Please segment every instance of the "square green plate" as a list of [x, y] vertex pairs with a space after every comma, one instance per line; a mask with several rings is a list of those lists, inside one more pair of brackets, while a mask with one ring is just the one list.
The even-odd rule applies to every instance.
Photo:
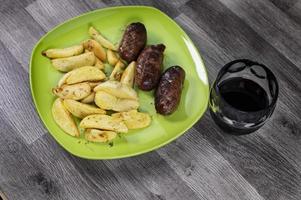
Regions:
[[[196, 122], [203, 114], [207, 107], [209, 92], [208, 81], [206, 71], [202, 60], [197, 50], [191, 40], [186, 34], [175, 22], [162, 12], [152, 7], [136, 6], [127, 6], [123, 7], [115, 7], [97, 10], [82, 15], [74, 18], [56, 27], [41, 38], [33, 50], [30, 63], [30, 80], [32, 96], [38, 112], [42, 120], [50, 133], [60, 145], [72, 154], [83, 158], [94, 159], [110, 159], [128, 157], [144, 153], [158, 148], [170, 142], [180, 136]], [[63, 74], [55, 70], [51, 65], [50, 60], [41, 55], [42, 51], [49, 48], [58, 48], [78, 44], [82, 41], [88, 38], [88, 27], [92, 25], [110, 40], [116, 43], [121, 39], [124, 29], [129, 23], [138, 21], [145, 24], [147, 31], [147, 44], [153, 44], [162, 43], [166, 45], [166, 49], [164, 55], [164, 69], [174, 65], [180, 65], [186, 70], [186, 78], [180, 104], [176, 112], [169, 116], [162, 116], [156, 113], [154, 106], [153, 92], [146, 92], [138, 91], [140, 103], [140, 110], [149, 112], [152, 117], [152, 122], [149, 127], [124, 134], [114, 140], [113, 145], [86, 142], [83, 137], [75, 138], [66, 134], [57, 126], [52, 117], [51, 110], [52, 104], [55, 98], [51, 93], [51, 89], [56, 86], [57, 82]]]

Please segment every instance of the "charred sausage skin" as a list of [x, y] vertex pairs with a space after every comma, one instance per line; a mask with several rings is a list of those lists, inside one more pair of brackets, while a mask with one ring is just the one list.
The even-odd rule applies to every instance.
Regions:
[[120, 57], [129, 63], [132, 61], [136, 60], [138, 56], [141, 51], [145, 46], [147, 38], [146, 28], [145, 27], [142, 23], [138, 22], [136, 23], [132, 23], [128, 25], [125, 31], [119, 47], [119, 51]]
[[143, 51], [140, 54], [137, 60], [137, 66], [135, 76], [135, 82], [139, 89], [147, 91], [154, 89], [157, 85], [160, 78], [161, 71], [163, 59], [163, 53], [165, 49], [165, 45], [161, 44], [157, 44], [159, 45], [152, 45], [145, 47]]
[[180, 103], [182, 90], [185, 78], [185, 73], [184, 69], [179, 66], [172, 66], [166, 70], [160, 79], [155, 95], [155, 107], [157, 112], [163, 115], [169, 115], [173, 113], [177, 108], [179, 104]]

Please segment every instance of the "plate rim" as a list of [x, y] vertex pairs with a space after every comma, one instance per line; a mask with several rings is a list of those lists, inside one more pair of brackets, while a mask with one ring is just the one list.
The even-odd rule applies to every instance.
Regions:
[[[61, 147], [72, 155], [85, 159], [94, 160], [108, 160], [125, 158], [132, 157], [144, 154], [153, 151], [162, 147], [168, 144], [183, 135], [197, 123], [205, 113], [208, 107], [209, 93], [209, 88], [208, 73], [205, 64], [201, 55], [200, 54], [198, 49], [180, 25], [179, 25], [171, 18], [166, 14], [160, 10], [154, 7], [148, 6], [142, 6], [136, 5], [134, 6], [117, 6], [102, 8], [86, 12], [64, 21], [54, 27], [46, 33], [37, 41], [32, 50], [30, 58], [29, 67], [29, 75], [30, 85], [31, 97], [34, 103], [35, 109], [43, 125], [47, 130], [47, 134], [50, 134], [54, 139]], [[164, 16], [180, 30], [186, 37], [196, 50], [197, 54], [199, 57], [202, 64], [206, 81], [205, 83], [206, 93], [205, 101], [207, 102], [205, 106], [201, 108], [196, 118], [190, 122], [190, 124], [182, 131], [165, 141], [149, 148], [144, 149], [136, 152], [123, 154], [119, 155], [109, 156], [90, 156], [82, 155], [72, 151], [65, 145], [61, 141], [56, 139], [54, 135], [51, 132], [46, 122], [43, 120], [41, 112], [37, 104], [33, 87], [33, 81], [32, 72], [33, 68], [32, 65], [36, 49], [41, 42], [52, 32], [58, 28], [71, 21], [84, 16], [97, 12], [106, 10], [123, 9], [123, 8], [144, 9], [150, 9], [155, 11]]]

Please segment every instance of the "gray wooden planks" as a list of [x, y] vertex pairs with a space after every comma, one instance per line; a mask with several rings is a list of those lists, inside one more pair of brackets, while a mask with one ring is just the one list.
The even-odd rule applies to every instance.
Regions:
[[291, 19], [300, 25], [301, 25], [301, 11], [300, 13], [301, 7], [301, 1], [299, 0], [296, 4], [286, 11], [285, 11], [288, 16], [290, 16]]
[[283, 11], [285, 11], [289, 9], [295, 5], [299, 0], [270, 0], [273, 4]]
[[117, 199], [123, 200], [124, 199], [135, 199], [135, 197], [125, 190], [123, 190], [124, 186], [120, 184], [110, 170], [100, 162], [92, 169], [84, 162], [88, 162], [74, 157], [60, 147], [53, 139], [50, 135], [45, 135], [30, 145], [31, 151], [35, 153], [44, 168], [48, 170], [51, 177], [55, 178], [59, 184], [64, 185], [60, 188], [66, 199], [102, 199], [106, 200]]
[[57, 184], [57, 180], [48, 175], [49, 169], [41, 167], [40, 162], [35, 158], [35, 154], [31, 151], [27, 145], [18, 134], [18, 131], [6, 121], [5, 115], [0, 108], [0, 138], [0, 188], [6, 195], [8, 199], [26, 199], [36, 200], [45, 199], [65, 199], [60, 194], [59, 188], [62, 188]]
[[[24, 10], [24, 8], [15, 8], [1, 14], [0, 27], [0, 40], [6, 47], [25, 70], [28, 71], [28, 65], [31, 53], [32, 50], [35, 44], [41, 36], [45, 33], [32, 17], [31, 15]], [[26, 23], [26, 25], [23, 24]]]
[[301, 174], [296, 168], [287, 161], [285, 157], [278, 152], [276, 148], [271, 145], [268, 140], [264, 140], [261, 136], [262, 132], [259, 131], [251, 135], [240, 137], [233, 137], [215, 132], [215, 134], [212, 133], [210, 125], [212, 122], [207, 114], [196, 126], [196, 130], [204, 130], [205, 139], [209, 140], [216, 150], [222, 154], [225, 159], [229, 161], [234, 168], [258, 191], [258, 193], [266, 199], [299, 199], [300, 193]]
[[[278, 148], [285, 146], [285, 148], [282, 148], [280, 152], [284, 153], [289, 151], [285, 156], [290, 159], [291, 163], [295, 166], [299, 166], [300, 171], [301, 161], [301, 152], [296, 146], [300, 145], [300, 135], [297, 133], [300, 128], [297, 122], [301, 119], [299, 117], [289, 111], [290, 109], [280, 98], [277, 107], [272, 120], [267, 124], [271, 124], [270, 130], [277, 129], [277, 132], [274, 134], [266, 134], [265, 136], [271, 141], [275, 142], [274, 146]], [[175, 19], [187, 32], [198, 47], [205, 60], [206, 65], [209, 73], [209, 79], [213, 79], [217, 74], [219, 68], [224, 64], [221, 63], [226, 63], [231, 60], [235, 59], [235, 56], [230, 55], [230, 53], [227, 54], [223, 48], [218, 45], [210, 38], [206, 32], [199, 27], [189, 18], [186, 15], [182, 14]], [[282, 134], [285, 134], [285, 137], [282, 137]], [[213, 50], [208, 52], [208, 49]], [[294, 145], [287, 145], [292, 144]]]
[[[165, 160], [160, 157], [156, 152], [152, 152], [147, 154], [138, 156], [131, 158], [119, 160], [106, 161], [105, 163], [109, 166], [111, 166], [117, 170], [120, 170], [125, 173], [130, 172], [127, 176], [130, 176], [135, 179], [134, 183], [141, 185], [139, 186], [148, 190], [148, 199], [172, 199], [176, 200], [189, 199], [199, 199], [195, 192], [185, 184], [185, 183], [178, 175], [174, 173], [173, 169], [167, 164]], [[117, 169], [116, 166], [120, 166]], [[124, 171], [123, 169], [127, 169]]]
[[215, 43], [222, 47], [225, 52], [229, 55], [232, 55], [234, 59], [243, 58], [248, 58], [252, 60], [256, 60], [265, 64], [272, 69], [278, 78], [280, 86], [286, 88], [285, 90], [280, 90], [279, 98], [286, 102], [290, 107], [292, 112], [294, 112], [297, 116], [301, 116], [299, 111], [300, 107], [297, 102], [298, 97], [301, 93], [301, 89], [298, 87], [301, 83], [301, 79], [295, 79], [291, 76], [301, 76], [301, 72], [295, 65], [290, 62], [281, 54], [277, 51], [264, 40], [253, 30], [248, 26], [239, 18], [231, 12], [223, 5], [216, 1], [206, 2], [208, 1], [197, 1], [191, 0], [182, 9], [183, 12], [194, 21], [198, 26], [202, 28]]
[[38, 0], [26, 7], [26, 9], [34, 19], [45, 31], [49, 31], [55, 26], [71, 18], [81, 14], [88, 11], [89, 10], [87, 5], [80, 1], [64, 0], [60, 1], [42, 0]]
[[[199, 0], [167, 1], [123, 0], [105, 1], [97, 0], [73, 1], [27, 0], [25, 1], [2, 1], [0, 8], [0, 51], [1, 71], [0, 132], [0, 189], [11, 199], [159, 199], [297, 199], [301, 199], [301, 151], [300, 98], [301, 94], [300, 83], [300, 48], [301, 0], [239, 1], [217, 0], [211, 1]], [[28, 88], [28, 61], [33, 45], [44, 33], [65, 20], [94, 9], [121, 5], [144, 5], [153, 6], [165, 12], [179, 23], [193, 40], [203, 56], [211, 83], [218, 71], [225, 63], [241, 57], [253, 59], [266, 64], [276, 73], [281, 86], [279, 102], [273, 117], [264, 127], [254, 134], [241, 137], [236, 137], [223, 134], [214, 124], [207, 113], [194, 127], [176, 141], [154, 152], [132, 158], [109, 161], [90, 161], [74, 157], [61, 148], [46, 132], [34, 111]]]
[[169, 144], [168, 148], [163, 148], [157, 151], [169, 163], [176, 172], [186, 183], [189, 186], [199, 195], [201, 199], [215, 199], [217, 200], [226, 198], [234, 200], [235, 199], [239, 200], [248, 199], [263, 199], [253, 186], [243, 178], [221, 154], [216, 151], [213, 147], [204, 137], [200, 132], [193, 128], [192, 128], [183, 136], [175, 142]]
[[[268, 1], [253, 0], [251, 3], [245, 0], [220, 0], [223, 4], [227, 6], [231, 11], [241, 18], [253, 29], [264, 39], [272, 46], [283, 54], [287, 58], [293, 63], [301, 70], [301, 57], [300, 59], [301, 51], [301, 27], [288, 18], [286, 14], [281, 12]], [[277, 18], [277, 20], [273, 19]]]
[[[100, 161], [86, 160], [72, 156], [63, 150], [52, 139], [49, 135], [45, 135], [30, 146], [32, 152], [36, 152], [36, 155], [44, 167], [50, 169], [51, 176], [57, 179], [60, 184], [65, 184], [64, 188], [68, 199], [94, 199], [102, 197], [104, 199], [141, 199], [135, 196], [143, 196], [143, 199], [193, 199], [197, 199], [194, 193], [184, 184], [180, 178], [175, 175], [167, 163], [154, 152], [152, 153], [132, 158], [108, 161]], [[138, 191], [125, 190], [126, 187], [132, 189], [139, 188]], [[70, 195], [67, 191], [73, 191]]]
[[1, 64], [0, 73], [0, 88], [1, 94], [0, 109], [2, 109], [2, 115], [14, 126], [17, 131], [16, 133], [23, 137], [23, 138], [28, 144], [34, 141], [42, 135], [47, 132], [44, 128], [37, 114], [32, 101], [29, 85], [28, 74], [15, 59], [13, 55], [6, 49], [4, 45], [0, 41], [0, 60]]
[[[281, 102], [279, 102], [278, 110], [276, 112], [277, 116], [275, 120], [270, 122], [273, 123], [273, 127], [271, 127], [267, 124], [263, 133], [266, 133], [265, 136], [269, 142], [271, 139], [274, 143], [273, 144], [276, 149], [280, 148], [284, 145], [285, 146], [289, 145], [285, 142], [289, 142], [292, 146], [292, 148], [287, 147], [284, 152], [282, 148], [281, 154], [282, 152], [286, 158], [290, 158], [290, 162], [300, 170], [300, 159], [301, 152], [296, 149], [296, 147], [300, 147], [300, 137], [297, 132], [297, 134], [289, 134], [289, 130], [281, 126], [278, 126], [282, 123], [280, 121], [284, 119], [293, 119], [293, 121], [288, 122], [287, 120], [283, 120], [290, 124], [289, 126], [293, 129], [300, 130], [296, 127], [297, 125], [297, 121], [301, 121], [298, 117], [293, 115], [295, 117], [289, 116], [288, 112], [289, 108]], [[229, 56], [234, 56], [230, 60], [235, 59], [235, 53], [227, 52], [228, 57], [224, 56], [227, 50], [221, 47], [210, 38], [206, 32], [206, 26], [201, 26], [203, 29], [197, 27], [195, 23], [186, 16], [181, 14], [177, 19], [177, 20], [188, 32], [192, 38], [196, 43], [200, 50], [203, 54], [208, 69], [210, 69], [209, 74], [216, 74], [221, 65], [220, 63], [224, 63], [228, 62]], [[208, 130], [208, 135], [214, 138], [216, 137], [216, 134], [212, 135], [213, 133]], [[227, 144], [223, 144], [226, 146], [222, 153], [226, 152], [227, 148]], [[297, 170], [293, 167], [288, 164], [288, 168], [292, 168], [292, 170]], [[214, 49], [214, 52], [208, 52], [207, 48], [208, 49]], [[212, 124], [208, 122], [207, 126], [212, 127]], [[273, 183], [274, 178], [269, 180], [270, 183]], [[240, 158], [235, 162], [241, 162]], [[199, 129], [202, 133], [203, 127]], [[299, 174], [296, 180], [299, 181]], [[193, 13], [190, 9], [188, 13]], [[185, 146], [189, 146], [191, 144], [185, 144]], [[271, 200], [276, 197], [271, 196]], [[274, 166], [271, 163], [267, 165]], [[239, 38], [239, 34], [235, 36]], [[214, 58], [213, 54], [217, 54]], [[259, 171], [254, 172], [259, 174]], [[290, 187], [294, 188], [293, 184]], [[247, 166], [251, 168], [254, 166]], [[232, 161], [235, 158], [231, 158]], [[270, 194], [266, 195], [270, 197]], [[290, 151], [289, 153], [285, 151]], [[207, 13], [203, 13], [204, 15]], [[282, 134], [286, 134], [285, 136]], [[266, 196], [264, 193], [264, 197]], [[213, 63], [214, 65], [210, 64]]]

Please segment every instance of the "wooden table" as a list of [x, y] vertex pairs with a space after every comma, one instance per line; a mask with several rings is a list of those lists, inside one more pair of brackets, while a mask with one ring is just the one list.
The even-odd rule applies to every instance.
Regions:
[[[0, 191], [6, 194], [9, 200], [64, 199], [90, 200], [95, 199], [113, 200], [176, 199], [180, 200], [201, 199], [242, 200], [246, 199], [301, 200], [301, 45], [301, 0], [212, 0], [138, 1], [126, 0], [122, 1], [94, 0], [77, 1], [71, 0], [30, 0], [18, 1], [0, 0], [0, 93]], [[95, 161], [80, 159], [69, 154], [56, 143], [43, 126], [35, 110], [30, 94], [28, 74], [28, 62], [33, 47], [40, 37], [55, 26], [68, 19], [88, 11], [109, 6], [134, 4], [155, 6], [169, 15], [183, 28], [195, 43], [204, 59], [208, 72], [210, 81], [213, 81], [218, 71], [225, 63], [238, 58], [248, 58], [265, 64], [271, 68], [278, 78], [280, 86], [280, 92], [278, 104], [271, 120], [256, 133], [240, 137], [223, 134], [212, 121], [208, 113], [180, 138], [166, 146], [150, 153], [125, 159], [106, 161]]]

